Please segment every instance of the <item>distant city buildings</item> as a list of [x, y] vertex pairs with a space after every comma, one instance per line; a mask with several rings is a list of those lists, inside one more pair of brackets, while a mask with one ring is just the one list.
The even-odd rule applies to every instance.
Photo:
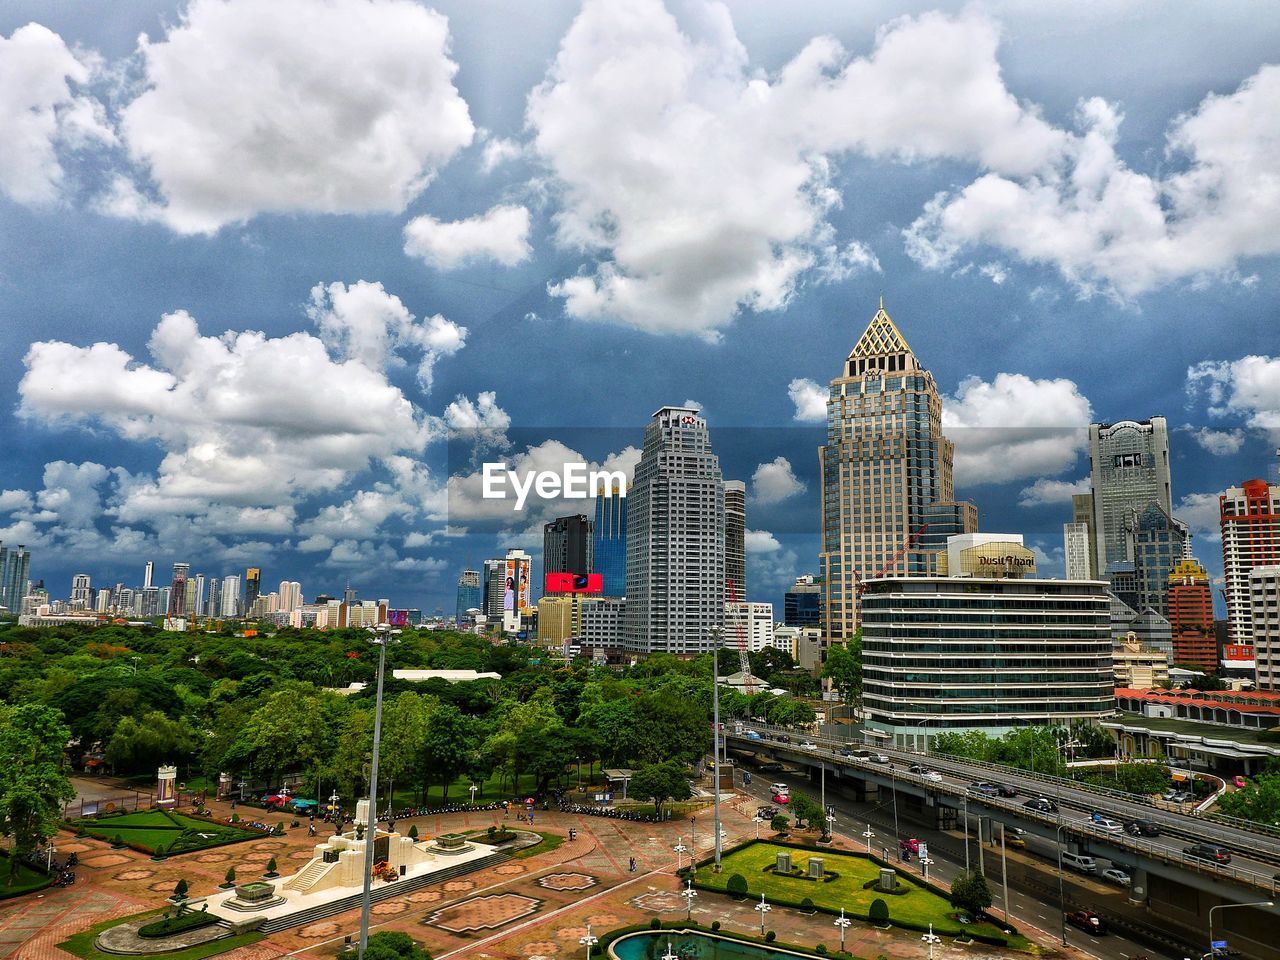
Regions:
[[24, 600], [27, 595], [30, 570], [31, 556], [25, 545], [19, 545], [15, 548], [7, 548], [0, 541], [0, 607], [5, 607], [13, 617], [21, 616]]
[[723, 636], [724, 645], [730, 649], [740, 649], [743, 645], [749, 652], [758, 652], [774, 643], [773, 604], [766, 602], [740, 601], [725, 601]]
[[594, 572], [601, 574], [602, 578], [603, 595], [613, 597], [625, 597], [626, 585], [626, 566], [627, 498], [619, 488], [611, 486], [597, 491], [595, 503], [595, 514], [592, 531]]
[[1167, 425], [1164, 417], [1156, 416], [1148, 420], [1090, 424], [1089, 444], [1095, 564], [1097, 571], [1105, 574], [1111, 564], [1131, 561], [1128, 539], [1134, 516], [1146, 510], [1148, 504], [1155, 503], [1166, 516], [1172, 515], [1172, 498]]
[[1193, 559], [1183, 559], [1170, 571], [1167, 582], [1168, 616], [1172, 634], [1174, 663], [1191, 665], [1206, 672], [1217, 672], [1218, 661], [1211, 588], [1207, 570]]
[[1250, 616], [1252, 623], [1252, 644], [1255, 656], [1257, 685], [1261, 689], [1271, 691], [1280, 690], [1280, 565], [1255, 566], [1249, 573], [1249, 584]]
[[1272, 485], [1261, 479], [1254, 479], [1227, 490], [1220, 498], [1220, 519], [1223, 549], [1223, 567], [1229, 635], [1230, 642], [1238, 644], [1253, 644], [1253, 632], [1250, 574], [1257, 567], [1280, 563], [1280, 485]]
[[[725, 574], [727, 599], [747, 600], [748, 596], [745, 542], [746, 522], [746, 485], [743, 481], [727, 480], [724, 484]], [[728, 584], [732, 584], [733, 594], [729, 593]]]
[[455, 609], [455, 622], [460, 625], [469, 624], [471, 619], [468, 610], [483, 610], [483, 591], [481, 571], [468, 569], [462, 572], [458, 579]]
[[794, 585], [784, 593], [784, 610], [783, 623], [789, 627], [821, 627], [821, 585], [813, 575], [802, 575], [796, 579]]
[[554, 519], [543, 526], [543, 589], [546, 590], [546, 574], [555, 573], [587, 574], [593, 572], [594, 537], [592, 521], [584, 515], [574, 515]]

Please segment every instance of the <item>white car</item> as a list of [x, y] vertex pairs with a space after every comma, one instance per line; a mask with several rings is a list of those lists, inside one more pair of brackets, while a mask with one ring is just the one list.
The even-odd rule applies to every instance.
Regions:
[[943, 778], [939, 772], [930, 770], [923, 775], [926, 780], [934, 782], [942, 782]]
[[1131, 876], [1125, 871], [1114, 867], [1103, 870], [1100, 875], [1102, 879], [1124, 887], [1129, 887], [1131, 884]]
[[1123, 824], [1116, 820], [1110, 818], [1097, 816], [1095, 815], [1091, 822], [1093, 826], [1100, 830], [1112, 833], [1118, 833], [1124, 830]]
[[784, 783], [771, 783], [770, 788], [771, 792], [776, 795], [786, 795], [790, 792], [788, 786]]
[[800, 749], [813, 750], [818, 750], [817, 744], [811, 741], [806, 741], [800, 744]]

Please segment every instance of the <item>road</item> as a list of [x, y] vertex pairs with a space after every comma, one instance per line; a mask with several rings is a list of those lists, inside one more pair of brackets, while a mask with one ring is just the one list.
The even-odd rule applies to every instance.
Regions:
[[[892, 798], [876, 803], [860, 803], [840, 792], [837, 786], [828, 783], [827, 804], [835, 807], [836, 832], [857, 841], [868, 827], [876, 834], [871, 840], [872, 851], [897, 851], [899, 837], [915, 837], [928, 842], [931, 864], [929, 876], [949, 883], [965, 869], [965, 842], [963, 833], [947, 832], [922, 827], [899, 816], [899, 835], [895, 835]], [[1033, 926], [1060, 940], [1062, 935], [1062, 915], [1058, 905], [1056, 868], [1049, 863], [1039, 863], [1031, 856], [1008, 850], [1009, 916], [1017, 926]], [[1184, 951], [1166, 949], [1140, 943], [1122, 934], [1110, 933], [1099, 939], [1067, 926], [1066, 943], [1090, 955], [1107, 960], [1131, 960], [1144, 956], [1160, 956], [1180, 960], [1187, 955]], [[1107, 907], [1126, 898], [1122, 891], [1084, 878], [1064, 878], [1064, 889], [1069, 899], [1108, 915]], [[998, 848], [986, 847], [984, 854], [995, 901], [991, 913], [1001, 915], [1004, 906]], [[788, 781], [788, 775], [754, 774], [752, 785], [738, 788], [763, 804], [769, 803], [768, 782], [772, 780]], [[976, 832], [969, 837], [969, 856], [976, 866], [978, 855]], [[1052, 889], [1049, 897], [1028, 881], [1030, 874]], [[801, 789], [801, 784], [791, 776], [791, 786]], [[802, 788], [818, 796], [807, 783]]]
[[[1058, 829], [1089, 841], [1092, 849], [1101, 843], [1177, 865], [1180, 869], [1233, 880], [1273, 896], [1280, 895], [1280, 843], [1268, 837], [1156, 807], [1116, 791], [1095, 792], [1056, 778], [1037, 776], [1015, 769], [877, 747], [893, 763], [892, 775], [896, 780], [964, 800], [970, 809], [995, 814], [1012, 814], [1025, 821], [1040, 823], [1051, 836]], [[729, 733], [725, 739], [740, 749], [757, 750], [764, 747], [791, 761], [819, 757], [826, 762], [885, 776], [891, 774], [887, 765], [837, 754], [848, 743], [817, 738], [817, 751], [803, 750], [798, 743], [786, 744], [770, 740], [756, 741]], [[1137, 837], [1101, 830], [1088, 819], [1094, 810], [1123, 823], [1143, 818], [1159, 825], [1160, 837]], [[1187, 857], [1182, 850], [1197, 842], [1217, 842], [1226, 846], [1234, 853], [1231, 864], [1219, 865]], [[967, 790], [975, 780], [988, 780], [1017, 788], [1017, 798], [989, 797]], [[1057, 802], [1061, 812], [1052, 815], [1024, 808], [1027, 797], [1045, 796]], [[921, 762], [942, 776], [936, 783], [908, 771], [908, 766]], [[766, 737], [775, 732], [760, 727]]]

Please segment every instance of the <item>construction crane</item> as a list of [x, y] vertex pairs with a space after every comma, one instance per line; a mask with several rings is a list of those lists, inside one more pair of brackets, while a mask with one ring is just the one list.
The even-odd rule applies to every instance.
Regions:
[[[743, 620], [747, 615], [747, 611], [743, 610], [735, 620], [736, 630], [736, 641], [739, 657], [740, 667], [743, 677], [745, 694], [750, 697], [754, 692], [754, 686], [749, 664], [748, 648], [743, 628]], [[727, 578], [726, 582], [727, 590], [731, 603], [738, 604], [738, 599], [733, 578]]]
[[[924, 524], [908, 536], [890, 560], [875, 572], [870, 579], [877, 579], [882, 577], [886, 574], [901, 561], [906, 552], [916, 545], [928, 529], [928, 524]], [[857, 583], [856, 593], [859, 598], [863, 593], [865, 581], [860, 576]]]

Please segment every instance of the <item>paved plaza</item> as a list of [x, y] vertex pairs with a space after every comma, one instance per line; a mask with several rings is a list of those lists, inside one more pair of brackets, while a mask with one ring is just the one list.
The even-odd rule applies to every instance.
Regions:
[[[553, 850], [503, 862], [376, 903], [372, 909], [374, 929], [404, 931], [437, 958], [552, 958], [580, 956], [588, 922], [597, 935], [618, 926], [684, 919], [689, 913], [676, 876], [676, 842], [690, 843], [689, 820], [652, 824], [539, 811], [535, 830], [566, 837], [571, 827], [578, 835]], [[193, 899], [216, 892], [230, 866], [241, 882], [259, 877], [273, 856], [282, 874], [292, 873], [308, 861], [316, 840], [308, 837], [305, 822], [281, 837], [269, 837], [156, 862], [133, 850], [112, 851], [105, 842], [63, 834], [56, 841], [60, 855], [77, 851], [81, 862], [76, 885], [0, 903], [0, 960], [71, 960], [56, 944], [98, 922], [161, 907], [179, 879], [187, 879]], [[344, 937], [358, 934], [359, 912], [353, 910], [271, 935], [258, 943], [219, 955], [226, 960], [270, 960], [279, 956], [331, 957], [341, 953]], [[856, 921], [848, 930], [847, 949], [868, 960], [927, 956], [918, 933], [898, 930], [881, 931]], [[777, 907], [769, 915], [768, 924], [782, 943], [826, 944], [833, 953], [840, 942], [831, 917]], [[693, 903], [693, 918], [706, 926], [718, 919], [726, 930], [759, 934], [759, 916], [752, 905], [701, 890]], [[396, 823], [402, 831], [414, 823], [424, 837], [502, 824], [502, 810], [425, 817]], [[756, 836], [749, 814], [756, 801], [743, 801], [744, 812], [727, 805], [723, 812], [729, 845]], [[940, 958], [1026, 957], [993, 948], [946, 943], [934, 953]], [[699, 813], [694, 834], [701, 856], [709, 852], [711, 812]], [[1051, 936], [1024, 928], [1026, 934], [1044, 946], [1043, 956], [1075, 956], [1055, 948]], [[212, 804], [216, 816], [230, 815], [228, 804]], [[290, 818], [268, 814], [269, 823]], [[628, 871], [634, 856], [637, 872]]]

